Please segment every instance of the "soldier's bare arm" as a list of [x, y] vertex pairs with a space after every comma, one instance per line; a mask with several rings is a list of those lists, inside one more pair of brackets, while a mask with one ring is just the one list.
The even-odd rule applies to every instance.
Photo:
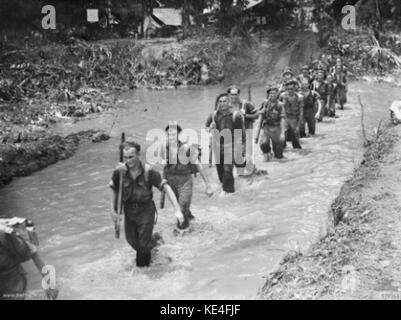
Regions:
[[314, 91], [313, 90], [313, 94], [317, 96], [316, 97], [317, 101], [316, 102], [318, 106], [318, 109], [315, 115], [315, 118], [318, 119], [319, 119], [322, 111], [322, 105], [323, 107], [322, 99], [319, 93], [318, 93]]
[[163, 187], [163, 190], [166, 194], [170, 202], [173, 206], [175, 211], [175, 216], [180, 224], [183, 224], [184, 220], [184, 217], [176, 197], [173, 191], [170, 186], [166, 183]]
[[281, 141], [285, 141], [285, 133], [287, 129], [286, 127], [287, 123], [286, 120], [286, 116], [285, 112], [284, 107], [281, 107], [281, 119], [280, 124], [281, 130], [280, 139]]
[[[46, 265], [44, 261], [42, 259], [38, 252], [37, 252], [33, 255], [32, 259], [37, 269], [43, 277], [47, 276], [47, 273], [44, 273], [44, 268]], [[58, 293], [58, 289], [56, 288], [49, 288], [45, 290], [47, 298], [50, 300], [54, 300], [57, 299]]]

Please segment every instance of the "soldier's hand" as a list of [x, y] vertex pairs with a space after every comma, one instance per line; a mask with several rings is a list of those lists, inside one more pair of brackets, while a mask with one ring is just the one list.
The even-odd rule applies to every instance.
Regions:
[[183, 230], [188, 228], [189, 226], [189, 224], [187, 220], [183, 218], [185, 217], [183, 216], [182, 215], [182, 219], [178, 219], [177, 223], [177, 227], [179, 230]]
[[119, 163], [116, 168], [115, 170], [120, 172], [124, 174], [128, 171], [126, 170], [128, 170], [126, 165], [124, 164], [126, 163]]
[[186, 221], [182, 222], [184, 223], [178, 223], [177, 226], [179, 230], [184, 230], [189, 228], [189, 223]]
[[316, 121], [317, 120], [320, 119], [320, 115], [318, 112], [315, 116]]
[[206, 192], [207, 196], [212, 197], [214, 193], [212, 190], [211, 186], [209, 185], [207, 185], [206, 188]]
[[184, 216], [181, 211], [182, 210], [177, 210], [175, 214], [176, 218], [177, 216], [177, 221], [178, 225], [179, 225], [183, 224], [185, 220]]
[[280, 136], [280, 141], [283, 142], [285, 141], [285, 136], [286, 135], [282, 134]]
[[57, 290], [59, 289], [48, 289], [44, 292], [46, 292], [46, 295], [49, 300], [56, 300], [58, 296], [59, 291]]
[[118, 217], [118, 213], [117, 212], [113, 212], [112, 214], [112, 218], [114, 225], [116, 222]]

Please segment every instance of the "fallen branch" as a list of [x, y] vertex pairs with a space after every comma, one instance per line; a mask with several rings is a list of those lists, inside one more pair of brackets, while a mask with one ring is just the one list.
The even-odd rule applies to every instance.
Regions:
[[379, 123], [377, 128], [376, 139], [377, 140], [379, 139], [381, 126], [383, 122], [383, 119], [381, 119]]

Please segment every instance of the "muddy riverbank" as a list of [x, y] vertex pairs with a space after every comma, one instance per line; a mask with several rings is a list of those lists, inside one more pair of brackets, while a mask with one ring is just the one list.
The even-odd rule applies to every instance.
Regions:
[[111, 137], [102, 131], [88, 130], [70, 134], [64, 137], [53, 134], [46, 134], [35, 141], [28, 141], [20, 143], [6, 144], [0, 144], [0, 188], [12, 181], [13, 178], [27, 176], [48, 166], [55, 163], [60, 160], [68, 159], [74, 155], [79, 145], [91, 142], [99, 142], [107, 140]]
[[401, 282], [399, 282], [401, 271], [401, 260], [398, 253], [401, 241], [399, 233], [401, 201], [400, 183], [401, 179], [400, 162], [401, 157], [400, 128], [387, 124], [386, 128], [379, 132], [365, 152], [360, 166], [356, 168], [352, 177], [344, 185], [331, 207], [330, 215], [335, 226], [333, 230], [304, 253], [294, 251], [286, 256], [277, 270], [269, 276], [261, 292], [261, 299], [400, 299]]

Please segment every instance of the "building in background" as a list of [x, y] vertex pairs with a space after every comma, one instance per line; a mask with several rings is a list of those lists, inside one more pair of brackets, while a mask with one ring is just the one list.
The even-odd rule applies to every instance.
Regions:
[[[182, 9], [168, 8], [154, 8], [151, 13], [146, 16], [144, 24], [145, 36], [148, 38], [157, 36], [158, 37], [164, 37], [175, 36], [182, 32]], [[190, 17], [190, 22], [192, 26], [194, 22], [193, 17]]]

